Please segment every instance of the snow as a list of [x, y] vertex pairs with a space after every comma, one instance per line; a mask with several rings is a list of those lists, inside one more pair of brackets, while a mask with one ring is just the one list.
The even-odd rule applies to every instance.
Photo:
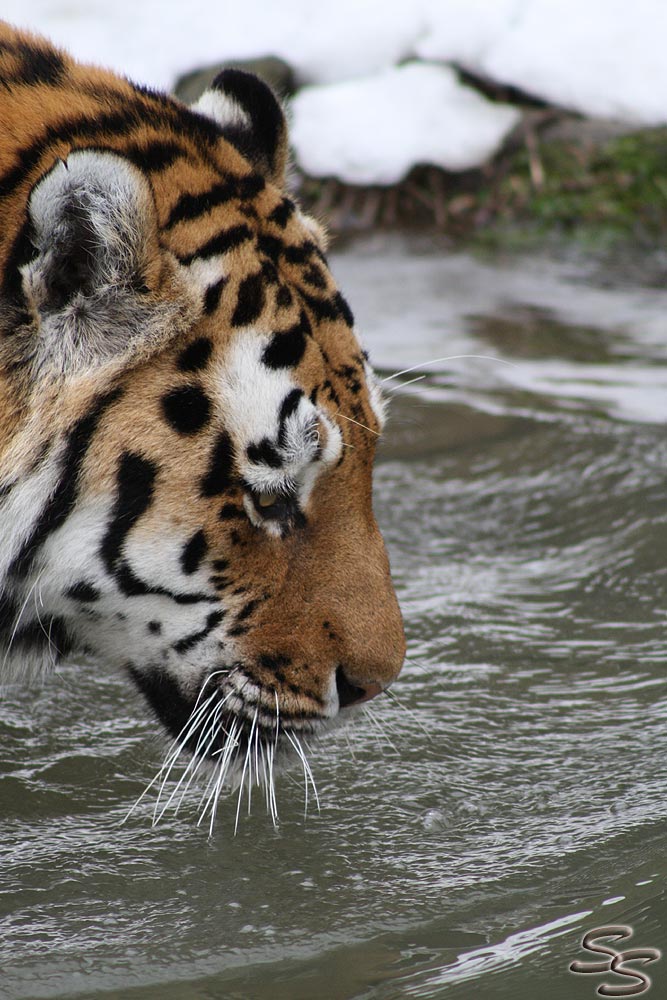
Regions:
[[116, 68], [132, 78], [164, 89], [172, 86], [177, 76], [199, 66], [226, 60], [278, 55], [293, 65], [300, 83], [324, 83], [368, 74], [395, 64], [411, 54], [424, 27], [419, 10], [420, 0], [413, 6], [388, 0], [276, 0], [147, 0], [68, 0], [4, 0], [0, 8], [3, 19], [44, 33], [80, 58]]
[[313, 85], [293, 101], [293, 130], [298, 161], [308, 172], [369, 184], [394, 182], [416, 162], [438, 163], [452, 170], [481, 164], [493, 154], [517, 116], [506, 107], [490, 104], [460, 84], [447, 67], [399, 65], [408, 59], [452, 63], [585, 115], [613, 118], [636, 126], [667, 123], [667, 64], [663, 45], [667, 32], [666, 0], [506, 0], [359, 0], [242, 0], [114, 0], [3, 0], [2, 15], [6, 20], [42, 32], [83, 60], [109, 66], [141, 82], [169, 89], [179, 74], [210, 63], [273, 54], [291, 63], [301, 84]]
[[509, 84], [550, 102], [590, 116], [614, 119], [638, 125], [658, 125], [667, 122], [667, 61], [663, 47], [667, 33], [667, 2], [658, 0], [560, 0], [447, 0], [446, 4], [433, 0], [430, 11], [430, 29], [416, 46], [416, 53], [426, 59], [450, 60], [501, 83]]
[[516, 109], [490, 102], [471, 89], [461, 85], [450, 68], [420, 63], [411, 63], [366, 77], [324, 86], [306, 87], [293, 100], [292, 142], [299, 164], [310, 175], [323, 177], [338, 172], [350, 183], [361, 185], [388, 185], [400, 181], [415, 163], [436, 164], [454, 172], [475, 167], [489, 158], [520, 118]]

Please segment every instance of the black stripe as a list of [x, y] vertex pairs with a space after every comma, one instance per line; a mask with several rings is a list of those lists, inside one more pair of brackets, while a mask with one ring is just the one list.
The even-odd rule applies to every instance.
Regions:
[[177, 367], [180, 371], [189, 372], [198, 371], [206, 367], [213, 351], [213, 345], [211, 339], [207, 337], [198, 337], [184, 348], [177, 358]]
[[187, 575], [191, 575], [197, 571], [208, 550], [208, 543], [204, 532], [201, 528], [191, 537], [182, 550], [180, 561], [183, 572]]
[[231, 321], [231, 326], [246, 326], [253, 322], [262, 312], [265, 302], [265, 279], [261, 271], [243, 279], [239, 286], [237, 303]]
[[311, 263], [308, 267], [303, 270], [302, 275], [303, 279], [310, 285], [315, 288], [322, 290], [327, 288], [327, 280], [322, 270], [318, 265]]
[[195, 195], [186, 193], [181, 196], [172, 209], [164, 227], [165, 231], [170, 229], [182, 221], [188, 221], [199, 217], [212, 209], [233, 199], [236, 193], [236, 185], [233, 179], [216, 184], [207, 191]]
[[113, 403], [123, 394], [119, 388], [97, 398], [86, 415], [79, 420], [69, 432], [62, 463], [60, 480], [58, 485], [43, 509], [39, 518], [29, 537], [9, 567], [9, 573], [14, 576], [23, 576], [29, 571], [37, 553], [49, 536], [63, 524], [73, 509], [78, 495], [80, 473], [92, 439], [103, 415]]
[[89, 583], [85, 581], [80, 581], [69, 587], [66, 592], [66, 596], [78, 601], [85, 602], [94, 602], [98, 600], [100, 596], [99, 590]]
[[283, 247], [282, 252], [284, 258], [288, 263], [299, 264], [306, 263], [314, 254], [321, 257], [321, 253], [315, 243], [311, 241], [306, 241], [299, 245], [287, 245]]
[[24, 650], [39, 648], [48, 649], [56, 653], [58, 658], [67, 654], [72, 649], [73, 643], [65, 620], [59, 617], [53, 617], [44, 623], [38, 619], [27, 623], [16, 630], [12, 640], [12, 649], [22, 648]]
[[265, 437], [260, 442], [251, 444], [247, 446], [246, 451], [247, 456], [250, 461], [256, 464], [264, 464], [274, 468], [281, 468], [283, 464], [283, 459], [276, 450], [270, 439]]
[[169, 229], [180, 222], [196, 219], [220, 205], [225, 204], [232, 200], [243, 200], [254, 197], [261, 192], [265, 185], [264, 179], [256, 174], [251, 174], [244, 177], [237, 177], [231, 176], [215, 184], [208, 190], [195, 195], [186, 193], [180, 197], [174, 206], [165, 225], [165, 229]]
[[142, 144], [131, 144], [116, 152], [128, 159], [143, 172], [156, 173], [169, 167], [179, 158], [189, 156], [189, 151], [174, 141], [163, 141], [159, 140]]
[[273, 210], [269, 216], [269, 221], [274, 222], [281, 228], [285, 228], [289, 219], [295, 210], [295, 204], [289, 198], [284, 198], [278, 206]]
[[191, 253], [178, 258], [182, 264], [189, 265], [196, 259], [206, 259], [210, 257], [225, 253], [237, 247], [246, 241], [252, 239], [252, 232], [244, 223], [218, 233], [199, 248]]
[[235, 622], [237, 626], [243, 621], [248, 619], [262, 602], [258, 599], [254, 599], [247, 602], [236, 617]]
[[201, 483], [200, 490], [201, 495], [205, 497], [211, 497], [222, 493], [234, 485], [233, 467], [234, 453], [233, 445], [230, 436], [222, 430], [211, 453], [208, 470]]
[[303, 390], [295, 388], [286, 395], [282, 402], [279, 414], [279, 427], [278, 442], [280, 447], [284, 446], [286, 434], [286, 421], [297, 409], [301, 399], [304, 395]]
[[[135, 129], [148, 126], [157, 129], [173, 130], [179, 138], [186, 137], [196, 145], [199, 153], [215, 166], [211, 154], [220, 141], [222, 131], [212, 120], [194, 113], [165, 95], [135, 87], [138, 97], [132, 98], [111, 87], [105, 88], [97, 83], [80, 88], [101, 104], [99, 114], [81, 114], [67, 121], [62, 121], [44, 128], [42, 135], [17, 152], [17, 163], [0, 178], [0, 199], [8, 196], [38, 164], [46, 151], [57, 142], [72, 142], [83, 149], [99, 138], [126, 136]], [[118, 104], [119, 110], [102, 112], [103, 100], [107, 105]], [[175, 146], [173, 151], [180, 155], [180, 147]], [[122, 149], [115, 151], [123, 154]]]
[[306, 348], [306, 336], [311, 333], [311, 327], [306, 315], [302, 310], [299, 322], [286, 330], [276, 332], [262, 354], [262, 360], [268, 367], [276, 369], [296, 366], [301, 360]]
[[340, 315], [350, 328], [354, 327], [354, 317], [349, 305], [341, 292], [337, 292], [334, 297], [334, 302], [338, 310]]
[[130, 565], [122, 558], [118, 563], [114, 574], [114, 578], [120, 591], [127, 596], [159, 596], [166, 597], [180, 605], [188, 605], [206, 602], [217, 602], [217, 597], [202, 592], [194, 593], [178, 593], [157, 585], [148, 585], [136, 575]]
[[20, 607], [11, 596], [4, 593], [0, 595], [0, 637], [3, 633], [11, 635], [17, 621], [20, 611]]
[[245, 512], [242, 508], [230, 503], [228, 503], [221, 508], [218, 515], [220, 520], [245, 520], [246, 516]]
[[198, 632], [189, 635], [174, 643], [172, 648], [179, 653], [187, 652], [209, 635], [211, 631], [219, 625], [225, 616], [225, 610], [219, 610], [210, 613], [207, 618], [205, 627]]
[[58, 85], [66, 74], [66, 64], [58, 51], [48, 47], [21, 41], [18, 47], [11, 50], [14, 54], [20, 55], [21, 61], [14, 73], [3, 72], [3, 86], [7, 87], [13, 84], [37, 85], [42, 84], [54, 86]]
[[125, 451], [120, 460], [117, 475], [117, 494], [110, 522], [100, 548], [100, 553], [106, 568], [110, 575], [114, 576], [121, 556], [122, 547], [127, 536], [137, 522], [150, 506], [152, 501], [157, 470], [156, 465], [141, 456]]
[[352, 325], [349, 321], [353, 322], [352, 313], [340, 293], [330, 298], [322, 298], [315, 296], [304, 290], [303, 286], [299, 286], [298, 294], [312, 312], [318, 321], [327, 320], [335, 320], [342, 318], [350, 325]]
[[219, 304], [223, 288], [226, 283], [227, 279], [223, 277], [207, 288], [204, 299], [204, 311], [208, 316], [215, 311]]

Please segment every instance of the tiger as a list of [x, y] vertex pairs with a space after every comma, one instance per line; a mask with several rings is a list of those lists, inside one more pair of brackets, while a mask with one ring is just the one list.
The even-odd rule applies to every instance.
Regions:
[[318, 737], [396, 680], [405, 657], [404, 630], [384, 543], [372, 511], [372, 476], [375, 450], [385, 419], [381, 386], [355, 331], [353, 315], [329, 270], [325, 228], [300, 208], [288, 184], [289, 154], [285, 112], [269, 85], [241, 69], [224, 69], [193, 106], [100, 68], [81, 64], [40, 36], [0, 25], [0, 675], [13, 681], [66, 659], [123, 672], [137, 688], [161, 730], [177, 742], [177, 752], [198, 763], [224, 760], [229, 776], [248, 766], [301, 756], [303, 738]]

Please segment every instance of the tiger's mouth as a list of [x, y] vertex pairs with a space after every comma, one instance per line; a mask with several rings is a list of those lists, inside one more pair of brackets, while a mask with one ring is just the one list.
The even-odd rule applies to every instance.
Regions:
[[[332, 679], [330, 700], [324, 701], [310, 694], [295, 695], [258, 680], [241, 662], [208, 673], [196, 693], [188, 694], [164, 671], [140, 671], [130, 668], [133, 679], [173, 741], [160, 770], [149, 787], [160, 782], [152, 821], [157, 822], [173, 802], [178, 808], [198, 774], [207, 780], [201, 802], [200, 824], [207, 818], [212, 832], [219, 800], [228, 791], [238, 790], [236, 824], [244, 794], [250, 802], [253, 787], [258, 786], [265, 792], [267, 809], [275, 826], [278, 818], [275, 790], [275, 774], [290, 762], [300, 762], [303, 770], [307, 801], [309, 784], [318, 800], [315, 781], [307, 756], [310, 738], [317, 738], [349, 714], [350, 708], [368, 700], [377, 693], [372, 685], [362, 688], [349, 681], [342, 666], [337, 668]], [[177, 778], [175, 787], [169, 792], [171, 778]]]
[[[224, 793], [238, 790], [236, 824], [244, 793], [249, 805], [253, 787], [258, 786], [265, 792], [267, 809], [275, 826], [278, 819], [274, 776], [290, 762], [301, 762], [307, 790], [309, 784], [317, 801], [317, 789], [307, 756], [309, 738], [321, 736], [338, 714], [338, 708], [351, 704], [355, 689], [340, 685], [339, 704], [326, 705], [308, 697], [293, 707], [277, 688], [260, 685], [240, 663], [211, 672], [194, 695], [187, 695], [166, 672], [129, 670], [133, 679], [173, 741], [158, 773], [149, 786], [158, 785], [152, 822], [157, 823], [172, 803], [178, 808], [198, 775], [206, 781], [201, 802], [200, 823], [208, 819], [212, 831], [219, 800]], [[174, 788], [169, 784], [172, 778], [177, 778]]]
[[[130, 668], [131, 675], [152, 709], [171, 737], [180, 744], [181, 751], [200, 757], [215, 757], [230, 738], [230, 732], [234, 729], [234, 739], [241, 742], [249, 738], [251, 730], [261, 735], [263, 739], [282, 742], [286, 734], [313, 735], [336, 713], [311, 696], [304, 696], [297, 708], [288, 707], [284, 696], [277, 687], [261, 684], [249, 674], [240, 662], [212, 672], [205, 678], [196, 694], [188, 695], [170, 675], [162, 671], [145, 672]], [[345, 689], [340, 705], [349, 704], [349, 694]]]

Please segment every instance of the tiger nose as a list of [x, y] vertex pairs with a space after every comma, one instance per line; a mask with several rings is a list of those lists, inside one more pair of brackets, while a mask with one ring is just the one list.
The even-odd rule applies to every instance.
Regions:
[[368, 701], [384, 691], [382, 687], [378, 682], [363, 682], [365, 683], [352, 682], [346, 675], [342, 667], [338, 667], [336, 673], [336, 684], [339, 701], [339, 708], [345, 708]]

